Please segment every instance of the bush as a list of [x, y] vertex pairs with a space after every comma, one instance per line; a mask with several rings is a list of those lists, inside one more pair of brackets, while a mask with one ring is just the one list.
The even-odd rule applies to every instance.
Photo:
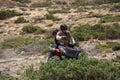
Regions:
[[108, 45], [109, 46], [115, 51], [116, 51], [120, 50], [120, 43], [114, 42], [109, 42]]
[[22, 47], [26, 45], [38, 43], [38, 41], [34, 39], [30, 38], [26, 38], [19, 37], [15, 38], [4, 40], [5, 41], [1, 43], [2, 45], [2, 49], [11, 48], [17, 48]]
[[113, 49], [111, 50], [116, 51], [120, 50], [120, 43], [114, 42], [107, 42], [107, 44], [100, 44], [96, 46], [96, 49], [99, 49], [103, 51], [108, 51], [106, 50]]
[[32, 33], [36, 32], [38, 28], [35, 26], [29, 25], [22, 28], [23, 33]]
[[49, 10], [48, 12], [51, 14], [62, 13], [69, 13], [71, 11], [67, 10]]
[[22, 33], [24, 33], [25, 35], [25, 33], [29, 34], [30, 33], [41, 34], [46, 32], [47, 31], [39, 27], [31, 25], [29, 25], [22, 28]]
[[23, 78], [20, 80], [119, 80], [120, 76], [119, 77], [120, 72], [119, 70], [120, 66], [116, 65], [114, 65], [110, 62], [98, 61], [100, 60], [95, 59], [91, 59], [84, 56], [82, 56], [77, 60], [72, 59], [60, 61], [58, 60], [52, 61], [45, 63], [41, 64], [40, 68], [38, 69], [40, 70], [35, 70], [34, 71], [33, 66], [32, 66], [25, 71], [24, 74]]
[[120, 5], [114, 5], [111, 9], [110, 7], [110, 11], [113, 11], [120, 12]]
[[0, 13], [0, 20], [2, 20], [16, 16], [19, 16], [23, 14], [17, 12], [13, 10], [1, 10]]
[[61, 19], [62, 18], [57, 18], [52, 14], [47, 14], [45, 15], [47, 20], [60, 21]]
[[33, 7], [51, 7], [51, 2], [50, 1], [41, 3], [40, 2], [34, 3], [30, 6]]
[[96, 4], [100, 5], [103, 4], [112, 3], [116, 3], [120, 2], [119, 0], [94, 0], [93, 2]]
[[22, 3], [28, 3], [32, 1], [30, 0], [11, 0], [14, 1]]
[[74, 33], [72, 33], [74, 37], [76, 40], [76, 41], [80, 41], [89, 40], [91, 38], [102, 40], [109, 39], [119, 39], [120, 37], [120, 25], [118, 24], [113, 24], [112, 26], [108, 26], [97, 24], [92, 26], [88, 25], [81, 25], [77, 27], [75, 27], [75, 30], [74, 28], [72, 32]]
[[23, 18], [25, 17], [19, 17], [19, 19], [18, 17], [16, 21], [15, 19], [15, 23], [25, 23], [29, 22], [25, 19]]
[[12, 77], [8, 76], [4, 76], [0, 75], [0, 80], [17, 80], [17, 78]]
[[71, 6], [76, 8], [80, 6], [86, 6], [93, 5], [97, 5], [92, 1], [93, 2], [88, 1], [90, 2], [87, 1], [79, 0], [76, 1], [71, 4]]
[[47, 31], [41, 28], [38, 28], [36, 32], [35, 30], [35, 34], [40, 34], [48, 32]]
[[119, 22], [120, 20], [120, 15], [115, 16], [111, 15], [108, 14], [108, 15], [103, 16], [100, 21], [101, 23], [112, 22]]
[[104, 16], [101, 14], [94, 14], [91, 16], [90, 17], [102, 18]]

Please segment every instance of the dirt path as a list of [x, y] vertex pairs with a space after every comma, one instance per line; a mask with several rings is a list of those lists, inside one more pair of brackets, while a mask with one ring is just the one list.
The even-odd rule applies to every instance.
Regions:
[[0, 60], [0, 70], [2, 75], [7, 75], [17, 77], [21, 74], [19, 73], [23, 73], [25, 69], [29, 67], [31, 65], [33, 65], [35, 69], [39, 68], [39, 66], [41, 62], [45, 62], [45, 57], [43, 54], [42, 56], [38, 55], [31, 55], [27, 56], [16, 58], [1, 59]]

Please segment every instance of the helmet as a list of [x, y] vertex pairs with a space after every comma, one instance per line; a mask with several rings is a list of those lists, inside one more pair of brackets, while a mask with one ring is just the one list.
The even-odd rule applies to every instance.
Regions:
[[67, 25], [65, 24], [61, 24], [60, 27], [61, 30], [67, 30]]
[[58, 29], [54, 28], [52, 31], [52, 35], [53, 35], [59, 31]]

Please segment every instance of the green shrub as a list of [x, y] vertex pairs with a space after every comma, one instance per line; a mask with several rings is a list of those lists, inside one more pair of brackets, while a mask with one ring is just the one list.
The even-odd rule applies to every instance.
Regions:
[[71, 4], [72, 7], [77, 8], [80, 6], [87, 6], [92, 5], [96, 5], [93, 1], [91, 2], [80, 0], [78, 0], [74, 2]]
[[47, 31], [41, 28], [38, 28], [36, 32], [35, 30], [35, 34], [40, 34], [48, 32]]
[[99, 49], [103, 51], [109, 50], [107, 49], [110, 48], [109, 45], [105, 44], [100, 44], [96, 46], [96, 49]]
[[48, 12], [51, 14], [62, 13], [69, 13], [71, 11], [67, 10], [63, 9], [65, 10], [49, 10]]
[[61, 20], [61, 18], [57, 18], [52, 14], [47, 14], [45, 15], [47, 20], [50, 20], [57, 21]]
[[101, 23], [112, 22], [119, 22], [120, 20], [120, 15], [115, 16], [111, 15], [108, 14], [108, 15], [103, 16], [100, 21]]
[[120, 43], [114, 42], [109, 42], [108, 45], [109, 46], [115, 51], [120, 50]]
[[23, 18], [25, 17], [19, 17], [19, 19], [18, 17], [16, 21], [15, 19], [15, 23], [25, 23], [29, 22], [25, 19]]
[[91, 16], [89, 17], [93, 17], [100, 18], [104, 16], [101, 14], [94, 14]]
[[0, 20], [2, 20], [16, 16], [19, 16], [23, 14], [17, 12], [13, 10], [1, 10], [0, 13]]
[[14, 1], [22, 3], [28, 3], [32, 1], [30, 0], [11, 0]]
[[110, 62], [105, 61], [104, 63], [104, 61], [100, 61], [96, 59], [86, 58], [88, 57], [82, 56], [77, 60], [71, 59], [67, 60], [59, 61], [61, 60], [56, 60], [41, 64], [40, 68], [38, 69], [40, 70], [35, 70], [34, 71], [33, 66], [32, 66], [25, 71], [23, 77], [22, 76], [21, 80], [119, 80], [120, 78], [120, 72], [119, 70], [120, 66], [114, 64], [114, 65]]
[[[111, 60], [114, 62], [115, 62], [119, 63], [120, 61], [120, 56], [118, 56], [120, 55], [116, 56], [117, 57]], [[118, 65], [119, 65], [119, 64], [118, 63]]]
[[120, 5], [114, 5], [111, 9], [110, 7], [110, 11], [113, 11], [120, 12]]
[[14, 38], [5, 40], [1, 43], [2, 45], [2, 49], [11, 48], [17, 48], [22, 47], [26, 45], [38, 43], [38, 40], [32, 39], [33, 38], [28, 38], [16, 37], [18, 38]]
[[113, 3], [117, 3], [120, 2], [119, 0], [94, 0], [94, 4], [95, 3], [100, 5], [101, 4]]
[[41, 34], [46, 32], [47, 31], [39, 27], [31, 25], [29, 25], [22, 28], [22, 33], [24, 33], [25, 35], [25, 33], [29, 34], [30, 33]]
[[36, 32], [38, 28], [35, 26], [29, 25], [22, 28], [23, 33], [32, 33]]
[[0, 75], [0, 80], [17, 80], [17, 78], [12, 77], [8, 76], [4, 76]]
[[116, 51], [120, 50], [120, 43], [114, 42], [107, 42], [107, 44], [100, 44], [96, 46], [96, 49], [99, 49], [103, 51], [108, 51], [106, 50], [113, 49], [111, 50]]
[[105, 25], [107, 26], [103, 25], [97, 24], [92, 26], [88, 25], [81, 25], [74, 28], [76, 29], [73, 29], [72, 33], [76, 41], [80, 41], [89, 40], [91, 38], [103, 40], [108, 39], [119, 39], [120, 37], [120, 25], [119, 24], [115, 24], [110, 26]]
[[40, 2], [34, 3], [30, 6], [32, 7], [51, 7], [51, 2], [49, 1], [41, 3]]
[[105, 0], [106, 3], [116, 3], [120, 2], [120, 0]]

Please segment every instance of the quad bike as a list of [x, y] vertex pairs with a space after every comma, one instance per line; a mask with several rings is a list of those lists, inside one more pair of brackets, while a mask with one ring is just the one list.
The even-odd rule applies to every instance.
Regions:
[[73, 48], [61, 46], [58, 46], [60, 47], [56, 49], [54, 45], [53, 47], [52, 43], [49, 47], [50, 49], [50, 51], [47, 56], [46, 62], [50, 60], [53, 60], [56, 55], [60, 60], [63, 60], [63, 56], [64, 58], [73, 59], [78, 59], [79, 54], [80, 56], [81, 51]]

